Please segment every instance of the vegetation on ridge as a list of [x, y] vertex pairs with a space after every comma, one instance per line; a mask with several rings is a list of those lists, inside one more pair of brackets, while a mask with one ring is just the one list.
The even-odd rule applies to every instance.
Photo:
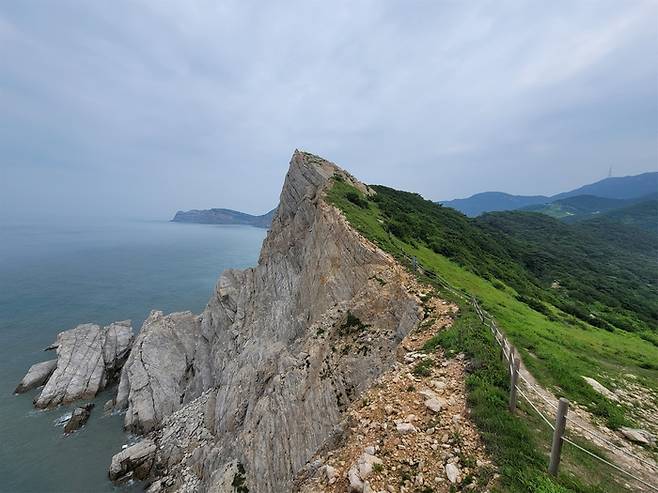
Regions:
[[[653, 391], [658, 391], [658, 346], [656, 342], [656, 275], [655, 240], [639, 236], [637, 241], [623, 250], [616, 247], [627, 232], [621, 224], [614, 230], [597, 231], [597, 226], [586, 226], [592, 230], [577, 231], [548, 217], [527, 213], [498, 213], [471, 220], [456, 211], [433, 204], [417, 195], [375, 185], [376, 195], [368, 198], [344, 181], [336, 180], [327, 194], [327, 200], [339, 208], [355, 228], [383, 249], [400, 258], [400, 254], [416, 257], [422, 264], [439, 273], [453, 285], [478, 298], [483, 306], [494, 316], [521, 353], [526, 365], [540, 382], [556, 393], [586, 407], [613, 428], [633, 422], [632, 410], [609, 400], [596, 392], [583, 380], [582, 376], [594, 377], [609, 388], [624, 387], [620, 376], [631, 373], [637, 377], [636, 382]], [[463, 341], [456, 340], [453, 329], [441, 334], [435, 342], [450, 350], [464, 350], [477, 362], [467, 383], [473, 415], [491, 452], [500, 466], [506, 491], [554, 492], [559, 491], [616, 491], [607, 471], [575, 452], [567, 452], [565, 471], [579, 469], [588, 484], [582, 484], [572, 475], [561, 475], [558, 486], [544, 474], [546, 433], [529, 413], [523, 421], [506, 413], [507, 380], [495, 377], [505, 369], [491, 353], [496, 349], [486, 330], [476, 324], [467, 307], [462, 306], [462, 314], [455, 325], [468, 327]], [[633, 289], [639, 289], [645, 299], [636, 297]], [[442, 297], [449, 298], [449, 293], [441, 292]]]

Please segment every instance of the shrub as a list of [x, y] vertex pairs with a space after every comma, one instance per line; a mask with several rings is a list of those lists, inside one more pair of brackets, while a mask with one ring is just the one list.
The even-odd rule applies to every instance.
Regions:
[[358, 192], [354, 191], [348, 191], [345, 195], [346, 199], [359, 207], [366, 209], [368, 208], [368, 201], [363, 198]]
[[417, 376], [426, 377], [431, 375], [431, 369], [433, 365], [433, 360], [430, 358], [425, 358], [415, 365], [412, 371], [413, 374]]

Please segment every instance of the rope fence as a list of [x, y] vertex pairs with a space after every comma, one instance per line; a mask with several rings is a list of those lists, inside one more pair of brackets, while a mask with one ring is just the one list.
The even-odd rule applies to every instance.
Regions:
[[[606, 444], [608, 451], [622, 453], [655, 470], [656, 465], [616, 445], [608, 439], [586, 428], [567, 416], [569, 404], [568, 399], [560, 398], [557, 404], [548, 398], [532, 383], [519, 372], [521, 360], [518, 352], [497, 325], [494, 318], [478, 304], [477, 299], [468, 296], [435, 272], [422, 266], [415, 257], [410, 257], [401, 251], [401, 257], [407, 260], [416, 272], [420, 271], [429, 278], [437, 281], [446, 290], [460, 299], [469, 303], [474, 309], [481, 323], [489, 328], [494, 338], [501, 349], [501, 359], [506, 361], [510, 376], [510, 391], [509, 408], [510, 412], [515, 412], [517, 403], [517, 395], [520, 395], [550, 428], [553, 432], [553, 439], [549, 467], [549, 474], [557, 475], [560, 459], [562, 444], [566, 443], [587, 454], [593, 458], [611, 467], [654, 491], [658, 491], [658, 486], [649, 483], [641, 478], [635, 473], [628, 471], [616, 464], [584, 448], [566, 436], [567, 424], [584, 432]], [[541, 411], [517, 383], [519, 379], [547, 405], [556, 412], [554, 423]]]

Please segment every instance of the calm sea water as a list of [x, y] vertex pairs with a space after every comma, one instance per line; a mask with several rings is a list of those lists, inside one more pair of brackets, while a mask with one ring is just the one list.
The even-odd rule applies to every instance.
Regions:
[[0, 224], [0, 492], [92, 492], [123, 491], [137, 488], [116, 488], [107, 479], [107, 469], [111, 459], [131, 437], [122, 432], [122, 416], [102, 416], [102, 405], [111, 395], [107, 390], [96, 399], [96, 406], [86, 428], [65, 438], [55, 421], [71, 409], [64, 407], [49, 411], [35, 411], [31, 404], [37, 390], [18, 396], [13, 395], [13, 390], [31, 364], [53, 358], [54, 354], [43, 352], [43, 348], [53, 342], [58, 332], [85, 322], [106, 324], [116, 320], [131, 319], [136, 332], [151, 309], [160, 309], [166, 312], [191, 310], [197, 313], [203, 309], [221, 272], [227, 268], [244, 268], [255, 264], [266, 231], [252, 227], [183, 224], [147, 221], [104, 221], [93, 223], [33, 224]]

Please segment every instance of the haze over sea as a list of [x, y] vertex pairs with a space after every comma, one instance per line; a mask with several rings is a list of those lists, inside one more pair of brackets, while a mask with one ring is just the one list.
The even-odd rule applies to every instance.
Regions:
[[111, 457], [131, 438], [122, 431], [122, 416], [103, 416], [103, 403], [113, 396], [108, 390], [99, 395], [90, 420], [82, 430], [66, 437], [54, 422], [73, 407], [62, 407], [49, 411], [36, 411], [31, 404], [37, 390], [19, 396], [13, 395], [14, 388], [32, 364], [54, 358], [55, 354], [42, 349], [54, 341], [58, 332], [86, 322], [105, 324], [119, 320], [131, 319], [136, 333], [152, 308], [168, 312], [188, 310], [198, 313], [203, 309], [221, 272], [228, 268], [243, 268], [255, 265], [266, 231], [248, 226], [201, 225], [151, 221], [121, 220], [75, 221], [0, 224], [0, 437], [0, 492], [97, 492], [118, 490], [106, 479]]

